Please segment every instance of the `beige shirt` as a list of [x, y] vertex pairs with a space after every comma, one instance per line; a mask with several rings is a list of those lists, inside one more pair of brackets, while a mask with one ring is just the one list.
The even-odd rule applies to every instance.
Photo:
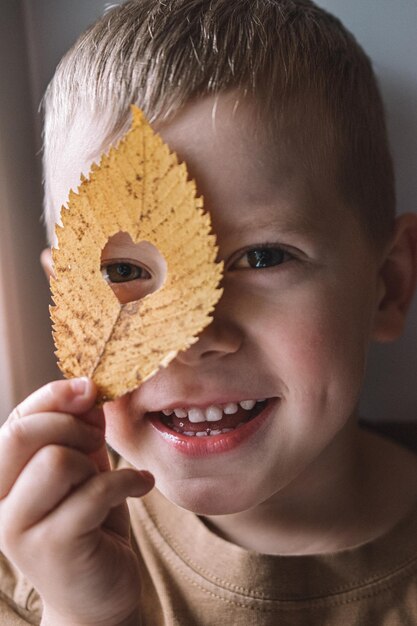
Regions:
[[145, 624], [150, 626], [171, 625], [215, 625], [219, 624], [269, 626], [417, 626], [417, 504], [409, 515], [386, 535], [357, 548], [332, 554], [307, 556], [268, 556], [247, 551], [220, 538], [211, 532], [198, 517], [173, 505], [154, 490], [145, 498], [131, 503], [133, 529], [142, 555], [143, 576], [145, 580], [142, 602]]
[[[324, 555], [292, 556], [269, 556], [251, 552], [227, 542], [211, 532], [197, 516], [172, 504], [155, 489], [143, 499], [130, 501], [133, 534], [137, 544], [143, 582], [141, 602], [144, 626], [181, 625], [290, 626], [417, 626], [417, 506], [387, 534], [357, 548]], [[0, 561], [0, 624], [14, 626], [40, 623], [41, 603], [35, 590], [3, 557]]]

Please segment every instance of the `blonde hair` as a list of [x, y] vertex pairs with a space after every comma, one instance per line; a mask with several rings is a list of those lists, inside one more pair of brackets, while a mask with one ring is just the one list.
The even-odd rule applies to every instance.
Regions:
[[370, 61], [353, 37], [337, 19], [308, 0], [129, 0], [113, 8], [83, 34], [61, 61], [44, 97], [45, 126], [44, 135], [45, 218], [51, 239], [58, 207], [53, 207], [50, 198], [52, 166], [68, 139], [71, 127], [81, 107], [101, 123], [100, 145], [89, 145], [92, 156], [127, 129], [132, 102], [142, 108], [150, 121], [167, 119], [192, 99], [233, 89], [253, 97], [262, 120], [273, 129], [284, 124], [295, 130], [303, 149], [304, 161], [313, 171], [319, 160], [336, 178], [336, 184], [345, 202], [356, 210], [371, 240], [378, 244], [385, 242], [392, 230], [395, 212], [394, 178], [385, 125], [383, 106]]

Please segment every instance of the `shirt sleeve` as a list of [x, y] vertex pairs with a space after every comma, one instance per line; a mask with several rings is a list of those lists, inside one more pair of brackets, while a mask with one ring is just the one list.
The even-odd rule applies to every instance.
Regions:
[[0, 624], [10, 626], [24, 626], [29, 624], [34, 626], [38, 626], [41, 620], [42, 608], [41, 600], [38, 594], [31, 584], [6, 558], [1, 552], [0, 554]]

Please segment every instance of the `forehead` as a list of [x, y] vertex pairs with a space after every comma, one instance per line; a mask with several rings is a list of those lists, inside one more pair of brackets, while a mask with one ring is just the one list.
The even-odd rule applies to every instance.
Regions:
[[[332, 174], [331, 167], [325, 167], [321, 161], [312, 167], [310, 155], [301, 152], [300, 147], [305, 141], [297, 136], [297, 128], [292, 119], [275, 127], [275, 132], [271, 132], [272, 124], [264, 125], [256, 107], [248, 100], [240, 99], [236, 91], [226, 94], [200, 99], [184, 108], [172, 121], [156, 124], [156, 129], [171, 148], [175, 150], [181, 159], [186, 161], [190, 176], [196, 180], [199, 192], [203, 195], [206, 208], [210, 211], [215, 222], [234, 228], [264, 222], [266, 227], [272, 220], [284, 230], [315, 229], [320, 222], [334, 216], [345, 208], [336, 188], [335, 178]], [[325, 207], [332, 209], [327, 213]]]
[[[330, 176], [324, 177], [307, 169], [305, 155], [300, 154], [299, 143], [288, 128], [268, 136], [257, 115], [254, 106], [235, 92], [203, 98], [190, 103], [171, 120], [153, 125], [181, 161], [185, 161], [191, 177], [196, 180], [199, 193], [203, 195], [206, 207], [214, 217], [214, 221], [223, 226], [245, 228], [245, 222], [250, 226], [254, 219], [266, 222], [282, 219], [282, 228], [314, 228], [324, 216], [323, 209], [324, 205], [332, 205], [335, 213], [340, 203]], [[69, 131], [65, 149], [55, 164], [51, 187], [53, 205], [58, 207], [66, 203], [69, 191], [78, 187], [81, 174], [87, 175], [93, 161], [98, 161], [101, 153], [110, 147], [106, 122], [80, 111]], [[276, 211], [276, 198], [279, 198], [280, 212]]]

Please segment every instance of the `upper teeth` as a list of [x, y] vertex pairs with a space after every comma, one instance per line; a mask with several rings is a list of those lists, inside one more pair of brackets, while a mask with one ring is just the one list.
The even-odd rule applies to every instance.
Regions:
[[265, 399], [259, 400], [243, 400], [238, 403], [231, 402], [223, 406], [215, 405], [211, 405], [204, 409], [193, 407], [188, 410], [180, 407], [173, 409], [165, 409], [161, 412], [167, 416], [174, 414], [179, 418], [183, 418], [188, 417], [189, 421], [195, 423], [206, 421], [212, 422], [221, 420], [224, 414], [228, 415], [236, 413], [238, 410], [238, 404], [245, 410], [252, 410], [257, 402], [261, 402]]

